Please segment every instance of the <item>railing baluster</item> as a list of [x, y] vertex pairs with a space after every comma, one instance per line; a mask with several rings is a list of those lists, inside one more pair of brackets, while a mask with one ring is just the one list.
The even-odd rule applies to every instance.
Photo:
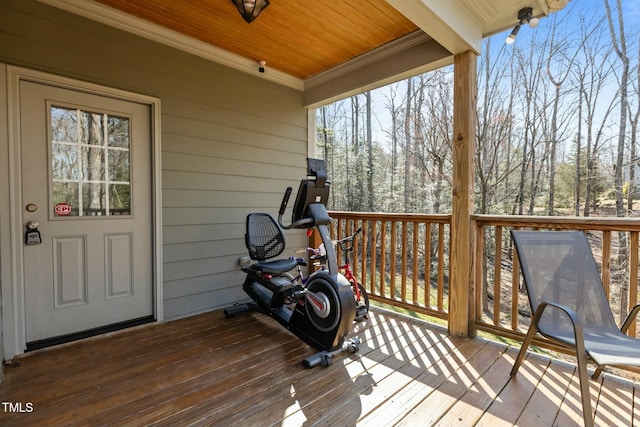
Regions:
[[370, 283], [370, 292], [373, 292], [373, 288], [375, 281], [377, 270], [377, 250], [378, 246], [377, 239], [377, 221], [372, 219], [371, 224], [371, 231], [370, 233], [371, 237], [371, 241], [370, 248], [371, 246], [370, 254], [371, 252], [370, 263], [371, 267], [370, 276], [371, 277], [370, 281], [365, 282], [364, 279], [361, 279], [361, 283], [366, 289], [367, 287], [366, 283]]
[[[512, 279], [512, 291], [511, 315], [512, 319], [511, 324], [511, 330], [517, 331], [518, 321], [517, 323], [518, 318], [517, 314], [519, 294], [520, 282], [519, 262], [516, 251], [513, 251]], [[532, 318], [534, 313], [531, 313]]]
[[[360, 224], [362, 227], [362, 232], [360, 236], [362, 239], [362, 247], [363, 249], [361, 271], [359, 279], [363, 284], [367, 282], [367, 257], [369, 244], [368, 243], [369, 236], [368, 229], [368, 221], [362, 220]], [[354, 225], [354, 231], [357, 229]], [[375, 250], [375, 246], [371, 247]]]
[[396, 221], [391, 221], [391, 246], [390, 261], [391, 265], [390, 278], [390, 298], [396, 300], [396, 259], [397, 251], [396, 253], [397, 239], [397, 232]]
[[500, 321], [501, 290], [501, 278], [502, 242], [502, 234], [503, 228], [499, 226], [495, 226], [495, 239], [494, 272], [494, 281], [493, 288], [494, 292], [493, 311], [493, 319], [494, 325], [499, 325]]
[[418, 285], [418, 265], [419, 255], [418, 246], [419, 224], [418, 222], [413, 222], [412, 225], [412, 290], [412, 300], [414, 304], [419, 304]]
[[610, 299], [610, 286], [611, 258], [611, 230], [604, 230], [602, 233], [602, 258], [601, 269], [602, 281], [604, 289], [608, 299]]
[[485, 229], [483, 226], [476, 226], [476, 248], [475, 252], [476, 268], [476, 277], [475, 281], [476, 285], [476, 289], [475, 302], [476, 306], [475, 313], [475, 320], [477, 321], [482, 319], [483, 309], [483, 305], [484, 275], [484, 259], [485, 235], [484, 237]]
[[[629, 284], [628, 307], [628, 313], [637, 302], [638, 290], [638, 258], [639, 254], [638, 252], [639, 236], [638, 231], [631, 231], [630, 234], [629, 271]], [[629, 328], [628, 335], [634, 337], [636, 336], [636, 321], [634, 321]]]
[[406, 261], [407, 257], [407, 222], [403, 220], [401, 230], [402, 230], [401, 237], [401, 243], [402, 241], [401, 250], [401, 258], [402, 262], [401, 267], [401, 300], [405, 303], [407, 300], [407, 265]]
[[[386, 296], [386, 243], [387, 221], [383, 220], [381, 222], [380, 252], [380, 268], [379, 291], [379, 296]], [[375, 295], [374, 289], [374, 285], [372, 282], [371, 292]]]
[[[336, 240], [340, 239], [344, 232], [344, 229], [348, 227], [348, 218], [346, 218], [342, 221], [338, 221], [337, 234], [336, 232], [335, 238]], [[335, 248], [336, 252], [336, 255], [338, 259], [338, 262], [341, 263], [342, 256], [341, 251], [339, 245]]]
[[438, 311], [444, 311], [444, 264], [444, 250], [445, 228], [445, 224], [441, 223], [440, 222], [438, 230], [438, 278], [437, 307]]
[[431, 230], [432, 226], [430, 222], [426, 222], [425, 225], [424, 252], [424, 261], [425, 265], [424, 272], [424, 287], [425, 285], [424, 294], [425, 306], [432, 307], [431, 300], [431, 287], [430, 283], [431, 269]]
[[[359, 245], [354, 245], [352, 254], [351, 252], [351, 257], [352, 271], [356, 272], [359, 265], [366, 266], [366, 251], [363, 246], [362, 256], [360, 253]], [[348, 235], [355, 231], [359, 225], [361, 226], [364, 221], [360, 220], [354, 219], [353, 226], [349, 231]], [[364, 241], [361, 242], [364, 246]], [[360, 278], [361, 282], [364, 279]], [[347, 237], [346, 236], [341, 237]]]

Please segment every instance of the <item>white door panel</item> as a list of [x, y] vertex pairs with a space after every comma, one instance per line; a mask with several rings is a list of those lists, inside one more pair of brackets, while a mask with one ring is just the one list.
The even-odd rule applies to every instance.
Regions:
[[32, 342], [153, 315], [150, 108], [146, 105], [25, 81], [20, 81], [20, 119], [23, 223], [38, 222], [42, 244], [24, 244], [24, 273], [26, 341]]

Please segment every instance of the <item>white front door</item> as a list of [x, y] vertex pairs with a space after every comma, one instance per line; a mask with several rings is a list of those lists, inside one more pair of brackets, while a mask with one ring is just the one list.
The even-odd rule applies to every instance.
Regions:
[[[151, 143], [151, 127], [150, 106], [27, 81], [20, 81], [20, 122], [22, 199], [25, 323], [26, 340], [27, 344], [153, 315]], [[33, 230], [27, 235], [28, 225], [36, 226], [40, 236]]]

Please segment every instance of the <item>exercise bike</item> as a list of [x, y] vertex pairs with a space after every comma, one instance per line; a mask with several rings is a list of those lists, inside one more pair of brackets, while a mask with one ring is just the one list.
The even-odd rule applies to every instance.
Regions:
[[[293, 209], [291, 224], [285, 225], [282, 220], [292, 191], [292, 187], [287, 187], [279, 210], [278, 223], [267, 213], [252, 213], [247, 216], [245, 242], [250, 258], [259, 262], [241, 268], [247, 275], [242, 288], [252, 299], [253, 303], [237, 304], [224, 310], [225, 317], [229, 318], [241, 312], [256, 310], [271, 316], [300, 339], [320, 351], [304, 360], [303, 366], [310, 368], [319, 364], [329, 366], [334, 355], [345, 351], [358, 352], [360, 341], [356, 338], [348, 339], [356, 312], [356, 300], [350, 283], [339, 271], [335, 251], [331, 242], [328, 226], [331, 221], [326, 208], [330, 188], [323, 160], [307, 159], [307, 178], [301, 180]], [[286, 247], [282, 229], [307, 229], [316, 227], [327, 250], [327, 269], [317, 271], [310, 275], [305, 285], [292, 281], [290, 271], [298, 267], [303, 260], [294, 258], [271, 260], [281, 254]]]

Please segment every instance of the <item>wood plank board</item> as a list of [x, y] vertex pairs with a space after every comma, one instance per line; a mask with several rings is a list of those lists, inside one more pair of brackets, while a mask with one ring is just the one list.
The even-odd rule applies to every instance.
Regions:
[[[375, 307], [367, 321], [354, 324], [352, 335], [362, 338], [361, 351], [337, 356], [329, 368], [304, 369], [300, 361], [316, 352], [267, 316], [252, 312], [226, 320], [220, 310], [165, 323], [146, 325], [27, 354], [5, 368], [5, 376], [0, 388], [0, 401], [32, 404], [32, 412], [0, 411], [0, 425], [40, 426], [111, 425], [117, 426], [234, 425], [252, 426], [347, 425], [369, 426], [390, 425], [475, 425], [482, 426], [537, 425], [582, 425], [582, 415], [574, 364], [529, 353], [514, 379], [509, 374], [519, 347], [485, 340], [449, 336], [444, 328]], [[590, 381], [597, 425], [632, 425], [638, 418], [638, 383], [606, 373], [599, 381]]]

